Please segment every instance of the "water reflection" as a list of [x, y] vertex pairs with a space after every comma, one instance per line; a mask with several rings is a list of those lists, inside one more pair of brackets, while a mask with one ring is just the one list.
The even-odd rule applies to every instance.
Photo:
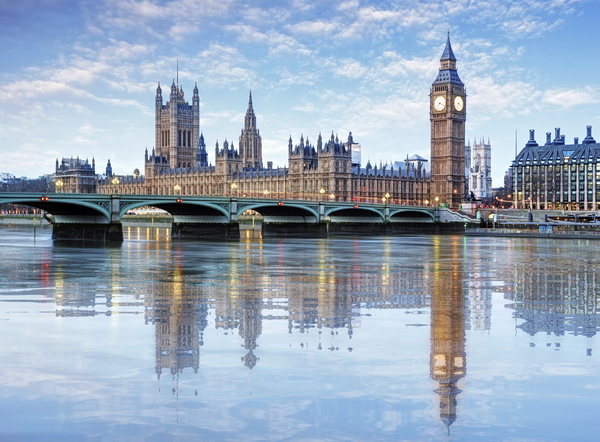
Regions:
[[558, 336], [568, 333], [590, 337], [596, 334], [600, 326], [600, 278], [597, 273], [598, 263], [581, 256], [576, 266], [552, 265], [544, 272], [533, 272], [525, 266], [516, 267], [513, 276], [514, 283], [512, 291], [506, 294], [505, 298], [514, 302], [506, 307], [514, 309], [514, 317], [519, 320], [524, 320], [517, 327], [533, 336], [541, 332]]
[[457, 401], [456, 396], [462, 392], [457, 386], [458, 381], [466, 375], [465, 326], [465, 294], [463, 288], [463, 270], [458, 241], [454, 241], [450, 249], [445, 251], [450, 256], [445, 256], [440, 245], [440, 238], [436, 238], [434, 242], [434, 255], [433, 278], [431, 309], [431, 354], [430, 363], [431, 377], [439, 383], [439, 388], [435, 391], [439, 396], [439, 411], [441, 419], [449, 429], [450, 425], [457, 419]]
[[[163, 428], [193, 437], [198, 434], [208, 440], [264, 440], [267, 434], [273, 440], [442, 440], [449, 430], [457, 440], [514, 440], [514, 428], [523, 429], [547, 418], [548, 405], [588, 417], [584, 405], [596, 400], [598, 364], [591, 350], [600, 324], [597, 269], [600, 244], [563, 246], [534, 240], [486, 240], [455, 237], [425, 237], [296, 241], [251, 239], [228, 243], [167, 241], [163, 231], [157, 239], [152, 229], [131, 230], [131, 240], [120, 248], [76, 248], [43, 243], [41, 235], [33, 254], [0, 236], [0, 255], [0, 319], [7, 330], [18, 330], [7, 341], [6, 357], [0, 366], [9, 382], [0, 383], [0, 395], [7, 404], [41, 404], [37, 414], [55, 423], [63, 417], [47, 417], [56, 406], [84, 434], [92, 418], [78, 410], [82, 401], [63, 385], [76, 383], [93, 398], [87, 400], [103, 432], [107, 422], [139, 419], [140, 439], [166, 439]], [[548, 333], [560, 336], [552, 350], [542, 354], [528, 345]], [[523, 437], [547, 441], [552, 435], [541, 426]], [[68, 393], [51, 395], [58, 385]], [[43, 396], [35, 391], [43, 383]], [[19, 422], [11, 415], [5, 422]], [[124, 434], [133, 428], [123, 424]]]

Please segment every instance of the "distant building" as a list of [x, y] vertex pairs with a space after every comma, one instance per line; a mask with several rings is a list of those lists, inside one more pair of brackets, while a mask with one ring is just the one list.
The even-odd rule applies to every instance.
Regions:
[[[387, 193], [389, 203], [421, 205], [429, 200], [429, 173], [428, 160], [418, 156], [408, 157], [405, 161], [371, 167], [370, 161], [363, 169], [360, 163], [360, 144], [355, 142], [351, 132], [345, 142], [333, 133], [329, 139], [318, 136], [316, 144], [311, 144], [307, 137], [301, 136], [299, 145], [290, 138], [288, 142], [288, 167], [273, 168], [272, 162], [267, 162], [267, 167], [263, 167], [262, 150], [262, 138], [258, 129], [251, 93], [238, 147], [226, 139], [221, 144], [217, 141], [215, 145], [215, 165], [208, 164], [206, 148], [202, 134], [195, 140], [191, 137], [195, 132], [196, 125], [186, 126], [196, 114], [193, 107], [183, 100], [183, 91], [172, 86], [171, 100], [163, 106], [160, 86], [157, 90], [156, 124], [157, 142], [165, 145], [145, 153], [145, 176], [119, 176], [118, 192], [133, 194], [172, 195], [177, 192], [183, 195], [247, 196], [271, 198], [320, 200], [326, 198], [341, 201], [368, 202], [381, 202]], [[173, 110], [173, 103], [180, 103], [178, 109], [187, 111], [175, 119], [171, 112], [169, 120], [183, 135], [174, 139], [163, 115], [169, 109]], [[97, 191], [101, 193], [111, 193], [116, 189], [110, 178], [99, 178]], [[194, 151], [194, 161], [188, 161], [189, 148]], [[194, 101], [197, 97], [197, 88], [194, 88]]]
[[97, 180], [95, 169], [95, 161], [93, 158], [91, 165], [87, 159], [85, 161], [72, 157], [70, 158], [63, 158], [60, 164], [57, 158], [55, 173], [52, 177], [52, 186], [56, 192], [73, 193], [95, 193]]
[[528, 142], [516, 157], [512, 164], [512, 178], [513, 208], [583, 210], [598, 210], [598, 203], [600, 199], [600, 168], [597, 163], [600, 159], [600, 146], [592, 136], [592, 127], [587, 125], [587, 135], [580, 145], [578, 136], [574, 138], [573, 144], [566, 144], [564, 135], [560, 135], [560, 128], [555, 128], [555, 136], [552, 140], [550, 131], [546, 133], [546, 143], [540, 146], [535, 140], [535, 132], [531, 129]]
[[[472, 150], [472, 161], [468, 162], [473, 164], [469, 172], [469, 180], [468, 191], [473, 193], [477, 199], [486, 200], [490, 200], [492, 196], [491, 158], [491, 145], [488, 137], [487, 145], [482, 137], [479, 144], [475, 138]], [[465, 148], [465, 152], [471, 151], [470, 140], [469, 145]]]
[[112, 177], [113, 173], [112, 166], [109, 158], [106, 166], [105, 175], [108, 177]]
[[466, 184], [465, 193], [469, 193], [469, 188], [471, 165], [471, 150], [470, 141], [469, 139], [467, 143], [465, 146], [465, 180]]
[[372, 166], [369, 160], [364, 168], [361, 163], [361, 145], [355, 142], [350, 132], [346, 141], [333, 133], [324, 137], [319, 133], [314, 144], [302, 135], [298, 143], [288, 138], [288, 165], [274, 168], [270, 161], [264, 168], [262, 153], [262, 140], [255, 115], [251, 92], [237, 149], [232, 140], [215, 143], [215, 164], [209, 164], [203, 135], [199, 132], [199, 92], [196, 84], [193, 90], [191, 105], [185, 100], [182, 86], [173, 82], [168, 100], [165, 105], [159, 82], [155, 98], [155, 145], [150, 153], [146, 148], [144, 175], [117, 176], [118, 181], [104, 176], [98, 178], [96, 191], [100, 193], [114, 193], [161, 195], [198, 195], [232, 197], [262, 197], [272, 199], [332, 200], [354, 202], [382, 202], [382, 197], [389, 204], [426, 205], [435, 203], [458, 209], [463, 197], [465, 186], [464, 130], [466, 118], [466, 89], [458, 75], [455, 57], [448, 37], [437, 76], [430, 89], [431, 156], [430, 161], [416, 155], [403, 161]]

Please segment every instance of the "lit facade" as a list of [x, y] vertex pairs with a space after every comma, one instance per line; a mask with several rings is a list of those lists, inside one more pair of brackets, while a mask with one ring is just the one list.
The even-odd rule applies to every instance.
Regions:
[[[464, 126], [466, 118], [466, 99], [465, 88], [456, 71], [456, 61], [448, 38], [440, 66], [440, 72], [431, 88], [431, 173], [424, 159], [416, 155], [405, 160], [386, 165], [372, 166], [369, 161], [364, 168], [360, 163], [361, 144], [355, 142], [351, 132], [345, 141], [332, 133], [330, 137], [317, 136], [314, 144], [302, 135], [299, 142], [288, 139], [288, 166], [274, 168], [269, 161], [265, 167], [262, 156], [262, 140], [254, 111], [251, 93], [237, 149], [233, 141], [215, 142], [215, 165], [208, 163], [204, 137], [199, 131], [199, 100], [197, 87], [193, 89], [192, 105], [185, 101], [182, 87], [172, 84], [169, 101], [164, 105], [160, 83], [156, 91], [155, 122], [156, 127], [155, 148], [145, 154], [145, 174], [141, 176], [119, 176], [118, 192], [127, 194], [224, 196], [231, 197], [261, 197], [277, 199], [330, 200], [357, 202], [381, 202], [384, 197], [389, 204], [425, 205], [433, 204], [436, 196], [439, 202], [457, 208], [464, 194], [465, 181]], [[112, 193], [115, 189], [110, 178], [100, 178], [97, 185], [97, 193]], [[439, 108], [442, 95], [446, 104]]]
[[580, 145], [578, 137], [574, 138], [573, 144], [566, 144], [564, 135], [560, 135], [560, 128], [555, 128], [555, 136], [552, 140], [550, 132], [546, 133], [546, 144], [540, 145], [535, 141], [534, 130], [530, 130], [530, 136], [527, 143], [512, 163], [512, 181], [513, 207], [521, 209], [588, 210], [597, 210], [600, 197], [600, 146], [592, 136], [592, 127], [587, 125], [587, 135]]
[[430, 95], [431, 147], [431, 177], [432, 187], [430, 193], [432, 198], [438, 198], [439, 203], [448, 205], [453, 208], [458, 208], [462, 201], [465, 191], [465, 133], [466, 111], [466, 89], [457, 72], [456, 65], [456, 59], [453, 53], [448, 35], [446, 46], [440, 61], [439, 73], [431, 88]]
[[96, 187], [95, 159], [92, 159], [91, 165], [87, 159], [85, 161], [72, 157], [62, 159], [60, 164], [57, 158], [56, 162], [55, 173], [51, 178], [53, 188], [55, 192], [74, 193], [95, 193]]

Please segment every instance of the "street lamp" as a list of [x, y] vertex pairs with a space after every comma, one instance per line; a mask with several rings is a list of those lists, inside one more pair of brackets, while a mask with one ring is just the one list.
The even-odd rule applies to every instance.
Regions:
[[435, 198], [435, 202], [436, 208], [439, 208], [439, 197], [436, 196]]
[[61, 189], [63, 185], [63, 182], [61, 180], [57, 180], [55, 184], [55, 186], [58, 190], [58, 193], [61, 193]]
[[269, 193], [269, 192], [266, 188], [263, 193], [264, 193], [264, 197], [267, 198]]
[[177, 195], [181, 194], [180, 193], [181, 187], [180, 185], [176, 185], [175, 184], [174, 189]]
[[325, 191], [322, 187], [319, 192], [320, 192], [322, 199], [323, 201], [324, 199], [324, 195]]
[[334, 200], [335, 199], [335, 195], [333, 193], [329, 196], [331, 200]]
[[390, 195], [388, 194], [390, 193], [386, 193], [384, 199], [384, 204], [387, 202], [385, 201], [389, 202]]
[[119, 184], [119, 179], [116, 177], [114, 177], [111, 181], [114, 187], [114, 193], [117, 194], [117, 188]]
[[237, 185], [236, 183], [232, 183], [231, 186], [231, 188], [232, 196], [235, 197], [236, 190], [238, 186]]
[[425, 205], [428, 206], [429, 202], [426, 198], [425, 203]]

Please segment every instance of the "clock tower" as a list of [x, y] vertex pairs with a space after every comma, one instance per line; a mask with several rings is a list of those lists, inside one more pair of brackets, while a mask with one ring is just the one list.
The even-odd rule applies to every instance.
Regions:
[[465, 147], [466, 95], [466, 89], [459, 77], [456, 68], [456, 59], [452, 50], [448, 33], [445, 50], [440, 60], [440, 66], [439, 73], [431, 88], [430, 95], [431, 147], [431, 176], [432, 182], [431, 199], [439, 198], [438, 203], [447, 204], [452, 208], [458, 208], [465, 192]]

